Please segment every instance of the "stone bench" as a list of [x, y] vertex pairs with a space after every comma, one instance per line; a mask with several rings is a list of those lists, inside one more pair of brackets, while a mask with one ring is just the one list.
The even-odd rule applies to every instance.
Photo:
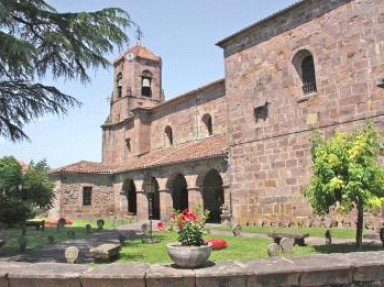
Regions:
[[110, 262], [118, 258], [121, 247], [121, 244], [105, 243], [98, 246], [90, 248], [89, 251], [90, 256], [93, 257], [96, 262]]
[[278, 244], [279, 244], [281, 239], [285, 237], [286, 238], [294, 239], [294, 244], [297, 245], [301, 246], [305, 246], [305, 237], [306, 239], [309, 235], [309, 233], [295, 233], [277, 232], [270, 232], [272, 233], [268, 233], [267, 236], [273, 238], [274, 242]]

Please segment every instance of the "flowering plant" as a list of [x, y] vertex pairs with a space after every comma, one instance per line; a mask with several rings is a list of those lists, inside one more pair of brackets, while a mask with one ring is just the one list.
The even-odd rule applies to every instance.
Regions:
[[205, 226], [205, 222], [209, 214], [209, 211], [200, 212], [199, 208], [195, 208], [195, 212], [191, 212], [186, 209], [182, 211], [176, 211], [172, 214], [172, 218], [176, 221], [179, 229], [178, 243], [179, 241], [182, 245], [193, 246], [199, 246], [208, 244], [201, 238], [206, 232]]
[[157, 225], [157, 230], [160, 231], [164, 231], [165, 227], [164, 223], [163, 222], [159, 222]]

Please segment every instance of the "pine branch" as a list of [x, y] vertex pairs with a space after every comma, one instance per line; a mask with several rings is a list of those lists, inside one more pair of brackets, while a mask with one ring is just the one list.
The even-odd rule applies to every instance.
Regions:
[[13, 141], [24, 139], [29, 139], [27, 135], [22, 131], [24, 124], [28, 123], [34, 119], [49, 114], [56, 114], [67, 113], [69, 107], [80, 106], [80, 102], [74, 98], [61, 92], [54, 87], [41, 85], [40, 83], [33, 84], [20, 80], [18, 81], [4, 81], [0, 82], [0, 136], [11, 139]]
[[66, 113], [69, 107], [77, 106], [81, 104], [74, 98], [61, 92], [56, 88], [37, 83], [31, 84], [36, 77], [44, 78], [47, 73], [51, 73], [54, 78], [79, 79], [83, 82], [87, 82], [91, 79], [88, 73], [88, 68], [107, 67], [111, 65], [105, 55], [112, 52], [115, 47], [120, 49], [127, 43], [128, 39], [124, 30], [134, 24], [126, 12], [118, 8], [111, 8], [89, 13], [59, 13], [43, 0], [0, 0], [0, 136], [16, 141], [29, 138], [23, 131], [23, 125], [34, 119], [49, 114]]

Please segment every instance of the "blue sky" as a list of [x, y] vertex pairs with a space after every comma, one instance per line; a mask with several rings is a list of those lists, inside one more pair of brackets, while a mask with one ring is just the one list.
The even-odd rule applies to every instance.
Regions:
[[[157, 55], [162, 57], [163, 65], [163, 87], [167, 100], [216, 80], [224, 77], [224, 69], [223, 52], [215, 43], [240, 30], [298, 1], [290, 0], [171, 0], [164, 1], [154, 0], [48, 0], [47, 2], [60, 11], [94, 11], [106, 7], [120, 7], [129, 13], [133, 21], [139, 25], [144, 34], [142, 44], [151, 50]], [[92, 77], [92, 82], [84, 87], [80, 82], [59, 80], [53, 83], [47, 79], [42, 81], [53, 84], [63, 91], [74, 96], [83, 103], [82, 107], [71, 110], [67, 115], [59, 116], [49, 116], [38, 119], [24, 128], [31, 139], [31, 142], [14, 143], [0, 138], [0, 157], [11, 155], [26, 162], [46, 159], [50, 167], [58, 167], [82, 160], [101, 161], [101, 125], [105, 120], [109, 111], [109, 104], [107, 99], [110, 95], [112, 90], [112, 68], [104, 70], [90, 70], [89, 73]], [[127, 30], [132, 44], [136, 43], [134, 29]], [[107, 56], [111, 61], [121, 53], [116, 50], [113, 55]]]

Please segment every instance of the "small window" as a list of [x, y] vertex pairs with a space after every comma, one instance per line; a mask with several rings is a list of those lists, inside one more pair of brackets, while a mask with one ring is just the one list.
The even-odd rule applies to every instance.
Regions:
[[265, 121], [268, 117], [268, 103], [265, 103], [265, 105], [258, 107], [254, 109], [254, 114], [255, 122], [257, 123], [261, 120]]
[[125, 139], [125, 141], [126, 147], [128, 152], [131, 152], [131, 140], [132, 139], [129, 138]]
[[304, 94], [312, 93], [317, 91], [315, 73], [313, 57], [314, 56], [310, 55], [304, 58], [301, 63], [302, 78], [303, 84], [303, 90]]
[[147, 97], [151, 97], [152, 95], [151, 82], [152, 84], [152, 74], [148, 71], [144, 71], [142, 75], [142, 95]]
[[171, 146], [169, 145], [173, 145], [173, 135], [172, 128], [169, 126], [168, 125], [165, 129], [166, 143], [166, 145]]
[[92, 187], [83, 187], [83, 206], [90, 206], [92, 202]]
[[293, 59], [293, 63], [297, 71], [302, 83], [302, 90], [304, 94], [308, 94], [317, 92], [316, 78], [315, 69], [314, 59], [312, 54], [307, 50], [302, 50], [297, 53]]
[[122, 97], [122, 74], [121, 72], [119, 73], [118, 74], [116, 78], [116, 87], [117, 97], [118, 99]]
[[209, 114], [205, 114], [202, 119], [202, 120], [204, 123], [206, 127], [208, 134], [208, 135], [212, 135], [213, 132], [212, 127], [212, 118]]

